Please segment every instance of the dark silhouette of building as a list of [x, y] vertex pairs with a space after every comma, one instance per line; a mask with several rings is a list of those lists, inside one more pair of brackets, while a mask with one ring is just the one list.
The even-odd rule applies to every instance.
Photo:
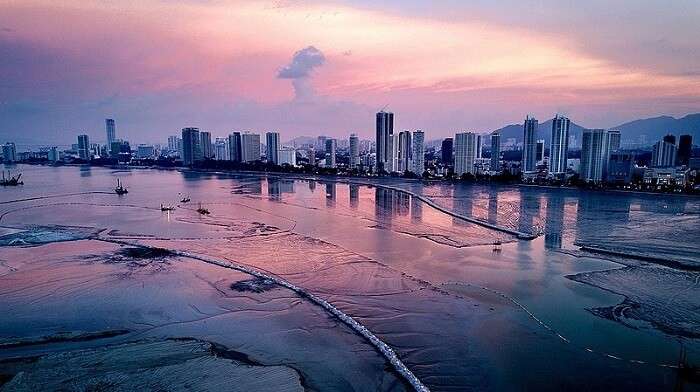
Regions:
[[452, 166], [453, 164], [452, 156], [453, 156], [453, 138], [446, 138], [442, 141], [441, 152], [441, 156], [442, 162], [444, 166]]
[[677, 156], [677, 164], [682, 166], [683, 165], [688, 166], [692, 151], [692, 136], [687, 134], [679, 136], [679, 142]]

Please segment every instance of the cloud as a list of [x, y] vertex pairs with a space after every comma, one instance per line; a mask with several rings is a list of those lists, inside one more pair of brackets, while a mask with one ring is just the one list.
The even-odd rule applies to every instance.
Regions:
[[277, 77], [281, 79], [291, 79], [295, 92], [295, 100], [300, 101], [311, 101], [315, 96], [315, 92], [309, 80], [313, 69], [322, 66], [325, 62], [325, 57], [323, 53], [312, 45], [300, 50], [293, 55], [291, 63], [281, 68], [278, 73]]

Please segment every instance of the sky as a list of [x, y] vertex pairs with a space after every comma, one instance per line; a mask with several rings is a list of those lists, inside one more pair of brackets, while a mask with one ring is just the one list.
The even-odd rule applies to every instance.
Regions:
[[180, 134], [180, 128], [194, 126], [222, 137], [235, 130], [280, 131], [284, 141], [300, 135], [345, 137], [352, 132], [372, 139], [375, 112], [384, 108], [395, 113], [396, 129], [423, 129], [430, 140], [462, 131], [488, 132], [532, 115], [544, 121], [558, 112], [587, 127], [611, 127], [630, 120], [665, 115], [679, 116], [700, 111], [700, 2], [693, 0], [656, 1], [476, 0], [419, 1], [415, 0], [296, 1], [178, 0], [0, 0], [0, 142], [13, 140], [25, 143], [72, 143], [78, 133], [87, 133], [95, 143], [105, 139], [104, 118], [115, 118], [118, 137], [141, 142], [164, 142], [168, 135]]

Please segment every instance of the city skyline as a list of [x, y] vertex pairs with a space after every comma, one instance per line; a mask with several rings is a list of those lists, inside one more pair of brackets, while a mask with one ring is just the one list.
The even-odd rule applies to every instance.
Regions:
[[[129, 140], [148, 133], [147, 143], [163, 139], [185, 126], [195, 126], [219, 135], [234, 129], [277, 130], [290, 137], [319, 134], [337, 137], [353, 132], [366, 139], [374, 132], [370, 117], [383, 107], [400, 114], [395, 129], [424, 129], [429, 136], [444, 137], [464, 129], [483, 133], [520, 121], [526, 112], [545, 120], [558, 112], [589, 128], [610, 128], [629, 120], [665, 115], [679, 116], [700, 111], [700, 74], [693, 59], [699, 45], [692, 38], [700, 6], [688, 3], [671, 8], [654, 2], [634, 3], [634, 16], [628, 10], [630, 4], [590, 4], [584, 13], [571, 4], [518, 2], [505, 5], [413, 2], [389, 2], [379, 6], [367, 2], [295, 3], [183, 2], [167, 6], [154, 2], [106, 5], [101, 3], [68, 1], [58, 4], [41, 1], [4, 3], [0, 20], [0, 45], [8, 59], [0, 70], [13, 82], [0, 92], [4, 136], [23, 142], [66, 142], [77, 131], [95, 138], [106, 118], [119, 119], [118, 135]], [[530, 14], [527, 25], [515, 15]], [[259, 29], [266, 30], [265, 37], [250, 33]], [[428, 57], [430, 62], [413, 60]]]

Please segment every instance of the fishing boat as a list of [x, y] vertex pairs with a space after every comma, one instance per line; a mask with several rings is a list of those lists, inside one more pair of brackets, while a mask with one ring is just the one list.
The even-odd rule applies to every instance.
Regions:
[[129, 193], [128, 192], [127, 188], [123, 186], [119, 179], [117, 179], [117, 185], [114, 190], [117, 195], [121, 195]]
[[17, 176], [11, 176], [10, 172], [8, 169], [7, 176], [6, 178], [5, 173], [3, 170], [2, 175], [2, 179], [0, 179], [0, 186], [14, 186], [23, 185], [23, 182], [20, 180], [22, 175], [20, 172]]
[[174, 208], [176, 207], [172, 206], [165, 205], [161, 203], [160, 207], [161, 211], [173, 211], [176, 209]]
[[206, 215], [210, 214], [210, 211], [207, 209], [203, 207], [202, 206], [200, 202], [198, 210], [197, 211], [199, 214]]
[[495, 252], [501, 252], [502, 248], [501, 247], [502, 244], [501, 241], [497, 241], [499, 240], [493, 242], [493, 247], [492, 251]]
[[189, 194], [188, 196], [184, 196], [180, 201], [182, 203], [187, 203], [191, 201], [190, 196], [189, 198]]

